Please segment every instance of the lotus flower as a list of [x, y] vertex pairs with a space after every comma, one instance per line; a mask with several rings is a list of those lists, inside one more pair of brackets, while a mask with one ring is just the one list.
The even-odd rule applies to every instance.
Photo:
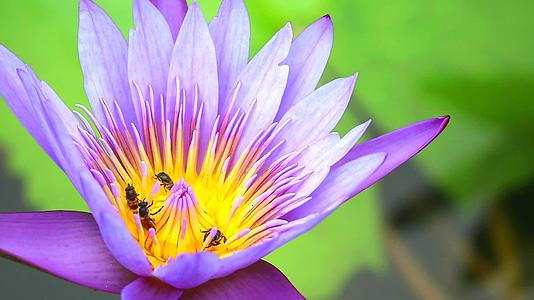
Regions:
[[45, 82], [39, 80], [32, 70], [4, 47], [0, 45], [0, 93], [15, 114], [40, 145], [68, 176], [89, 206], [91, 213], [63, 211], [0, 214], [0, 253], [69, 281], [98, 290], [121, 294], [124, 299], [228, 298], [233, 299], [265, 298], [290, 299], [303, 297], [276, 268], [261, 260], [264, 256], [315, 226], [344, 202], [368, 187], [428, 145], [446, 126], [449, 117], [429, 119], [356, 145], [370, 122], [357, 126], [343, 137], [331, 132], [343, 114], [351, 97], [357, 75], [335, 80], [316, 89], [332, 48], [333, 29], [330, 17], [322, 17], [306, 29], [294, 41], [290, 24], [285, 25], [249, 62], [249, 16], [242, 0], [224, 0], [216, 16], [208, 26], [197, 3], [188, 7], [185, 0], [133, 0], [134, 27], [127, 42], [108, 15], [91, 0], [80, 0], [79, 52], [86, 93], [92, 109], [80, 105], [72, 112]]

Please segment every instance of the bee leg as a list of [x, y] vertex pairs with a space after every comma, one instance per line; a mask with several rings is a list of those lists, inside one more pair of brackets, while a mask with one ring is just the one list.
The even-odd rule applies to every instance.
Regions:
[[161, 207], [160, 208], [160, 209], [154, 213], [151, 213], [151, 215], [155, 215], [159, 213], [160, 211], [161, 213], [161, 210], [165, 207], [163, 206]]
[[148, 208], [152, 207], [152, 206], [154, 202], [153, 200], [152, 200], [151, 204], [146, 207]]

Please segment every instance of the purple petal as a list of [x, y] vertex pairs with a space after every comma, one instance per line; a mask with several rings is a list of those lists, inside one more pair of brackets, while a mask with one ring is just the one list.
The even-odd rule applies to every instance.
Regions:
[[78, 189], [88, 204], [99, 227], [102, 238], [112, 254], [124, 267], [140, 276], [150, 276], [152, 272], [151, 266], [146, 256], [140, 246], [129, 231], [116, 210], [109, 202], [102, 188], [88, 172], [84, 172], [81, 177], [81, 188]]
[[[210, 31], [216, 50], [218, 67], [219, 89], [219, 97], [220, 105], [219, 109], [226, 106], [223, 102], [232, 88], [236, 78], [248, 62], [249, 56], [250, 32], [250, 22], [247, 10], [243, 0], [223, 0], [220, 7], [217, 15], [211, 22], [209, 26]], [[222, 110], [218, 112], [224, 113]]]
[[345, 110], [351, 97], [357, 75], [349, 77], [337, 79], [323, 86], [303, 99], [286, 112], [281, 119], [280, 123], [289, 122], [281, 131], [277, 138], [278, 141], [286, 140], [278, 155], [282, 155], [299, 149], [303, 146], [308, 145], [328, 135], [338, 122]]
[[126, 300], [177, 300], [182, 295], [183, 291], [170, 286], [156, 279], [152, 278], [139, 278], [127, 286], [123, 289], [121, 295], [121, 299]]
[[304, 186], [299, 189], [299, 194], [308, 195], [316, 189], [326, 177], [328, 174], [329, 168], [348, 153], [348, 152], [362, 136], [370, 123], [369, 121], [354, 128], [342, 138], [336, 133], [331, 134], [311, 145], [305, 150], [299, 158], [299, 164], [303, 166], [308, 170], [314, 171], [304, 185]]
[[211, 252], [199, 252], [194, 254], [183, 254], [175, 258], [172, 262], [167, 265], [161, 266], [154, 271], [153, 275], [163, 281], [177, 288], [186, 289], [195, 287], [211, 279], [215, 275], [218, 270], [220, 265], [220, 261], [217, 255]]
[[333, 41], [333, 26], [330, 16], [324, 16], [312, 24], [301, 33], [295, 40], [292, 45], [285, 63], [288, 65], [290, 70], [286, 88], [276, 120], [280, 119], [286, 111], [299, 101], [309, 94], [314, 91], [320, 79], [328, 61], [332, 47]]
[[[237, 82], [241, 83], [237, 97], [236, 107], [243, 111], [247, 112], [255, 101], [255, 106], [248, 118], [248, 122], [240, 142], [236, 156], [237, 158], [243, 150], [254, 136], [261, 130], [272, 124], [278, 110], [283, 92], [286, 85], [289, 68], [285, 65], [280, 65], [287, 56], [291, 44], [292, 34], [292, 30], [289, 23], [283, 28], [262, 48], [245, 68], [238, 77]], [[231, 102], [227, 99], [225, 103], [227, 105]], [[228, 108], [221, 108], [222, 112]]]
[[54, 212], [13, 213], [0, 213], [0, 226], [2, 230], [0, 237], [0, 255], [5, 254], [24, 263], [71, 282], [94, 289], [114, 293], [119, 293], [123, 287], [137, 277], [121, 266], [109, 252], [102, 240], [97, 226], [90, 214], [79, 212], [66, 212], [56, 211]]
[[[169, 73], [167, 101], [167, 112], [173, 117], [175, 107], [177, 90], [176, 81], [179, 80], [180, 89], [185, 89], [186, 101], [186, 125], [192, 114], [196, 91], [197, 86], [198, 90], [199, 101], [203, 102], [203, 106], [201, 126], [201, 145], [206, 146], [218, 109], [218, 97], [217, 66], [215, 50], [208, 28], [201, 11], [197, 3], [193, 3], [190, 7], [185, 18], [177, 38], [175, 46], [173, 51]], [[172, 118], [169, 118], [172, 124]]]
[[[332, 203], [339, 205], [370, 186], [416, 154], [429, 144], [445, 127], [449, 120], [448, 116], [423, 121], [397, 130], [356, 146], [341, 160], [333, 166], [331, 172], [320, 187], [312, 194], [316, 199], [309, 202], [292, 212], [288, 218], [293, 219], [300, 218], [313, 213], [319, 212]], [[351, 182], [351, 173], [346, 171], [347, 165], [356, 160], [373, 154], [374, 153], [384, 153], [387, 155], [384, 161], [375, 172], [362, 182]], [[329, 186], [329, 183], [333, 186], [341, 182], [347, 182], [347, 184], [341, 184], [336, 188]], [[326, 203], [322, 203], [326, 199]]]
[[79, 182], [79, 170], [84, 167], [78, 152], [73, 143], [72, 139], [78, 136], [76, 121], [73, 116], [50, 88], [44, 83], [38, 80], [28, 67], [25, 69], [18, 69], [17, 73], [29, 99], [31, 100], [34, 114], [32, 117], [36, 120], [39, 125], [39, 130], [48, 138], [47, 145], [50, 155], [69, 177], [75, 185]]
[[386, 153], [376, 153], [363, 156], [346, 163], [341, 166], [336, 168], [332, 168], [329, 174], [318, 188], [312, 194], [312, 199], [286, 216], [286, 220], [293, 220], [305, 217], [312, 214], [326, 212], [329, 208], [338, 206], [358, 193], [358, 187], [377, 171], [379, 167], [383, 164], [386, 157]]
[[240, 270], [224, 278], [210, 281], [203, 285], [197, 288], [185, 291], [182, 299], [186, 300], [203, 299], [258, 299], [305, 299], [285, 276], [278, 269], [267, 262], [260, 261], [245, 269]]
[[[128, 59], [128, 77], [131, 82], [136, 82], [144, 95], [149, 95], [148, 85], [152, 87], [156, 99], [159, 99], [160, 95], [165, 95], [167, 87], [168, 73], [172, 51], [174, 44], [168, 25], [159, 11], [147, 0], [135, 0], [133, 3], [133, 12], [136, 29], [130, 31]], [[139, 120], [141, 111], [138, 98], [134, 104], [135, 105]], [[160, 112], [159, 105], [160, 101], [154, 101], [156, 114]], [[135, 95], [135, 88], [132, 84], [130, 87]]]
[[344, 157], [362, 136], [370, 124], [370, 120], [352, 129], [341, 139], [337, 133], [332, 133], [312, 144], [303, 152], [299, 158], [299, 163], [310, 168], [314, 169], [320, 166], [331, 166]]
[[135, 121], [135, 109], [131, 99], [130, 89], [128, 83], [127, 55], [128, 49], [126, 42], [120, 31], [107, 14], [91, 0], [81, 0], [79, 7], [80, 12], [78, 47], [81, 67], [83, 72], [85, 89], [95, 117], [105, 125], [106, 121], [100, 101], [101, 97], [110, 107], [114, 107], [114, 101], [118, 102], [124, 115], [127, 125]]
[[[71, 112], [48, 85], [37, 78], [33, 71], [6, 48], [0, 45], [0, 94], [5, 100], [7, 104], [23, 125], [39, 144], [56, 163], [61, 166], [62, 162], [58, 159], [53, 146], [57, 139], [49, 133], [44, 122], [44, 112], [40, 104], [44, 100], [58, 113], [57, 117], [61, 118], [64, 127], [73, 136], [79, 136], [76, 128], [77, 122]], [[21, 74], [24, 79], [21, 79]]]
[[339, 167], [346, 163], [355, 159], [372, 153], [383, 152], [387, 154], [387, 158], [377, 171], [364, 182], [356, 189], [354, 194], [358, 193], [376, 182], [406, 161], [418, 153], [428, 145], [442, 132], [449, 122], [450, 116], [445, 116], [419, 122], [402, 128], [376, 138], [356, 146], [340, 161], [333, 167]]
[[166, 20], [169, 26], [174, 40], [177, 36], [187, 11], [187, 0], [150, 0], [159, 10], [162, 14]]

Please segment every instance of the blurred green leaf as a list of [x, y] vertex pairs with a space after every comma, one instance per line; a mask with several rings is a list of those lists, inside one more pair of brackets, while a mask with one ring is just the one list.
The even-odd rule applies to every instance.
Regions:
[[506, 189], [522, 183], [534, 175], [534, 160], [531, 154], [534, 144], [534, 140], [530, 138], [534, 129], [534, 106], [532, 102], [534, 94], [534, 62], [533, 49], [534, 19], [530, 17], [534, 11], [532, 1], [514, 1], [513, 5], [497, 1], [461, 1], [457, 0], [442, 2], [414, 1], [352, 1], [344, 0], [332, 5], [332, 15], [335, 26], [335, 45], [330, 67], [340, 74], [346, 75], [356, 70], [360, 72], [357, 92], [360, 108], [374, 119], [373, 128], [386, 132], [419, 120], [447, 114], [451, 114], [451, 123], [442, 136], [414, 161], [448, 193], [449, 198], [468, 207], [494, 197]]

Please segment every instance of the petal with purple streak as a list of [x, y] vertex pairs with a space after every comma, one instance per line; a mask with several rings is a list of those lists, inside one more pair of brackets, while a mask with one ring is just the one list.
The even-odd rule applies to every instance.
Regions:
[[87, 213], [77, 212], [56, 211], [54, 212], [15, 213], [0, 213], [0, 226], [2, 230], [0, 237], [0, 256], [4, 255], [59, 277], [68, 281], [94, 289], [114, 293], [119, 293], [123, 287], [137, 277], [120, 265], [109, 252], [101, 238], [98, 229], [91, 215]]
[[81, 67], [84, 77], [84, 86], [95, 117], [104, 124], [106, 123], [103, 109], [100, 103], [101, 98], [110, 107], [114, 107], [114, 101], [118, 102], [128, 124], [135, 120], [135, 110], [132, 102], [127, 78], [128, 74], [127, 63], [128, 46], [122, 34], [109, 16], [91, 0], [81, 0], [79, 6], [79, 28], [78, 47]]
[[431, 143], [444, 129], [448, 124], [450, 117], [444, 116], [419, 122], [402, 128], [376, 138], [356, 146], [340, 161], [334, 167], [339, 167], [347, 162], [371, 153], [382, 152], [387, 153], [387, 157], [383, 164], [375, 173], [359, 186], [354, 193], [358, 193], [370, 186], [409, 159], [418, 153]]
[[[174, 44], [168, 25], [159, 11], [147, 0], [135, 0], [133, 3], [133, 15], [136, 28], [131, 30], [130, 34], [128, 54], [128, 77], [133, 95], [136, 95], [136, 88], [131, 82], [135, 82], [140, 89], [143, 95], [149, 95], [149, 84], [152, 88], [152, 91], [155, 97], [154, 106], [154, 112], [159, 116], [160, 108], [160, 95], [166, 95], [168, 73], [172, 51]], [[141, 120], [141, 108], [138, 97], [133, 96], [134, 106], [139, 120]], [[149, 98], [145, 96], [143, 101]], [[158, 116], [156, 120], [161, 120]]]
[[216, 254], [208, 251], [205, 251], [192, 254], [182, 254], [175, 258], [167, 265], [161, 266], [156, 269], [153, 274], [155, 277], [177, 288], [187, 289], [195, 287], [213, 278], [220, 266], [220, 260]]
[[[23, 125], [38, 143], [57, 164], [61, 166], [61, 162], [53, 149], [53, 144], [56, 143], [56, 138], [49, 133], [43, 123], [43, 112], [40, 105], [40, 99], [45, 100], [58, 112], [58, 116], [62, 121], [65, 128], [74, 136], [78, 135], [76, 130], [77, 122], [70, 111], [51, 88], [45, 83], [39, 80], [30, 68], [26, 65], [7, 49], [0, 44], [0, 96], [4, 97], [5, 101]], [[21, 74], [24, 79], [25, 84], [21, 78]], [[31, 89], [26, 90], [27, 87]]]
[[[48, 146], [52, 157], [68, 176], [75, 185], [79, 183], [79, 170], [84, 168], [77, 150], [72, 142], [72, 137], [76, 138], [78, 134], [76, 130], [75, 120], [70, 112], [65, 112], [66, 108], [57, 101], [61, 101], [54, 97], [55, 93], [51, 94], [51, 90], [48, 90], [47, 86], [36, 78], [29, 68], [16, 70], [21, 82], [28, 96], [32, 101], [34, 112], [33, 117], [37, 120], [41, 130], [48, 138]], [[70, 118], [62, 119], [62, 117], [70, 115]]]
[[218, 92], [217, 65], [214, 45], [210, 35], [209, 30], [201, 11], [197, 3], [193, 3], [190, 7], [184, 20], [176, 41], [172, 56], [169, 74], [167, 100], [167, 113], [172, 124], [176, 103], [177, 85], [185, 91], [186, 114], [185, 118], [188, 124], [193, 115], [195, 99], [198, 90], [198, 100], [203, 103], [200, 132], [202, 149], [207, 145], [212, 127], [218, 111]]
[[138, 278], [123, 289], [121, 293], [121, 299], [124, 300], [176, 300], [181, 297], [183, 291], [175, 288], [164, 283], [154, 278]]
[[212, 280], [197, 288], [185, 291], [182, 298], [185, 300], [204, 299], [208, 300], [213, 299], [255, 299], [259, 300], [264, 299], [304, 299], [304, 298], [279, 269], [264, 261], [260, 261], [246, 268], [238, 271], [224, 278]]
[[219, 113], [225, 113], [220, 109], [226, 106], [224, 102], [228, 93], [230, 92], [237, 77], [246, 65], [248, 63], [250, 39], [250, 22], [247, 10], [243, 0], [223, 0], [217, 14], [211, 22], [209, 26], [210, 31], [215, 47], [217, 55], [219, 86]]
[[[240, 86], [236, 96], [236, 101], [235, 106], [242, 111], [248, 111], [255, 102], [253, 107], [241, 139], [236, 156], [238, 157], [248, 144], [253, 137], [260, 131], [268, 127], [272, 122], [277, 113], [286, 84], [289, 69], [287, 65], [280, 65], [287, 56], [291, 44], [292, 36], [292, 29], [289, 22], [260, 50], [239, 75], [236, 83], [233, 88]], [[226, 105], [230, 105], [231, 101], [227, 98]], [[229, 97], [233, 96], [233, 92], [229, 92]], [[228, 108], [221, 108], [222, 112]]]
[[288, 56], [285, 61], [290, 70], [286, 88], [276, 120], [280, 119], [286, 111], [306, 96], [314, 91], [320, 79], [328, 61], [332, 47], [333, 41], [333, 27], [332, 22], [329, 16], [324, 16], [312, 24], [307, 28], [296, 38], [291, 47]]
[[187, 0], [150, 0], [158, 9], [162, 14], [166, 20], [170, 28], [173, 38], [175, 40], [177, 36], [184, 18], [187, 12]]

